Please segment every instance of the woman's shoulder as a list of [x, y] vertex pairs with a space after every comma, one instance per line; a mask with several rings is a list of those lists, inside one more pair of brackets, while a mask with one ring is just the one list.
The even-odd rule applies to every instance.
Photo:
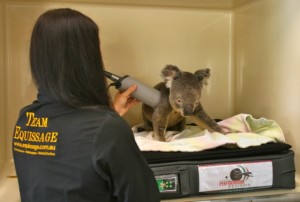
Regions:
[[100, 127], [104, 125], [108, 127], [109, 129], [114, 130], [118, 130], [122, 128], [125, 129], [130, 128], [126, 121], [112, 109], [108, 107], [91, 107], [87, 108], [83, 108], [78, 110], [77, 113], [78, 117], [80, 117], [80, 119], [90, 120], [91, 122], [95, 122], [99, 124], [99, 128]]
[[82, 116], [86, 116], [92, 118], [96, 118], [98, 117], [102, 119], [104, 118], [107, 119], [120, 119], [121, 117], [112, 109], [108, 107], [102, 106], [99, 106], [95, 107], [86, 107], [75, 110]]
[[115, 122], [115, 121], [119, 122], [121, 118], [114, 110], [107, 106], [93, 106], [77, 108], [70, 106], [58, 103], [50, 103], [42, 104], [38, 103], [34, 103], [28, 106], [27, 106], [20, 110], [20, 117], [26, 117], [28, 112], [33, 113], [38, 117], [47, 117], [47, 119], [54, 121], [66, 121], [66, 123], [81, 123], [79, 122], [100, 124], [106, 122]]

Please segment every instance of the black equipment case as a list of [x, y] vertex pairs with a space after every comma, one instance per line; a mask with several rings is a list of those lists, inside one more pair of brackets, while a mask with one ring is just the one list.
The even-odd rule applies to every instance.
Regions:
[[295, 188], [295, 176], [294, 153], [291, 149], [290, 145], [283, 143], [270, 143], [259, 146], [255, 146], [243, 149], [239, 148], [231, 149], [223, 147], [197, 152], [159, 152], [149, 151], [143, 153], [155, 175], [162, 199], [177, 198], [195, 195], [214, 194], [219, 194], [250, 191], [254, 190], [273, 189], [291, 189]]

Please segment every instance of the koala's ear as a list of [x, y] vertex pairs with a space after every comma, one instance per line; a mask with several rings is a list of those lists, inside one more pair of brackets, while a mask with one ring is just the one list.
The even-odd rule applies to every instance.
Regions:
[[166, 87], [169, 88], [171, 87], [172, 83], [172, 81], [178, 78], [179, 76], [180, 78], [181, 73], [180, 69], [176, 66], [172, 65], [167, 65], [161, 72], [161, 76], [164, 80], [166, 83]]
[[202, 69], [198, 70], [194, 73], [199, 81], [206, 85], [207, 85], [207, 80], [209, 79], [210, 75], [210, 69], [208, 68], [204, 69]]

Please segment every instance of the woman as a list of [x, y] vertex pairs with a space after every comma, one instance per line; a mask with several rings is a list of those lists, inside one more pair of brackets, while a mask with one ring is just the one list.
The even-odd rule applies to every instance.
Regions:
[[137, 87], [133, 86], [123, 93], [118, 94], [112, 107], [110, 101], [104, 76], [104, 72], [97, 26], [91, 19], [77, 11], [69, 9], [54, 9], [46, 12], [40, 16], [34, 27], [31, 39], [30, 56], [31, 73], [38, 90], [37, 100], [21, 110], [13, 136], [13, 152], [22, 202], [54, 202], [67, 201], [74, 202], [78, 201], [121, 202], [154, 202], [159, 201], [159, 191], [152, 172], [140, 152], [134, 140], [131, 129], [120, 116], [138, 102], [131, 99], [130, 95]]

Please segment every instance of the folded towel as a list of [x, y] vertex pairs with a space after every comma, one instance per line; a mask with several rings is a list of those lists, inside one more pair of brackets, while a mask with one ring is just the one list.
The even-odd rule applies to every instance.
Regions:
[[252, 146], [256, 146], [271, 142], [286, 142], [282, 131], [278, 124], [274, 121], [263, 118], [257, 119], [248, 114], [239, 114], [237, 115], [219, 122], [219, 124], [227, 134], [226, 135], [216, 132], [212, 133], [205, 129], [204, 130], [197, 126], [188, 126], [182, 131], [178, 133], [177, 131], [166, 131], [166, 142], [161, 142], [153, 139], [152, 137], [153, 131], [149, 131], [137, 132], [137, 129], [144, 124], [135, 125], [132, 129], [133, 130], [135, 139], [141, 151], [159, 151], [168, 152], [173, 151], [192, 152], [205, 150], [227, 145], [234, 145], [241, 148], [246, 148]]

